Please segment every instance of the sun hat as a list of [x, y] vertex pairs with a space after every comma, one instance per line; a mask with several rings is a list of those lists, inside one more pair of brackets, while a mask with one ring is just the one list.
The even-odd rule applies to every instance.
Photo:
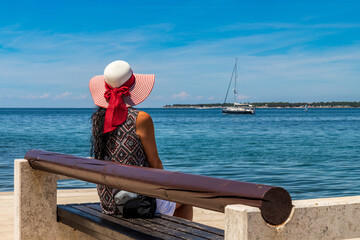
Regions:
[[89, 88], [91, 94], [95, 105], [107, 109], [106, 112], [104, 126], [104, 133], [114, 130], [117, 126], [125, 121], [127, 116], [127, 107], [133, 106], [139, 104], [147, 98], [153, 89], [155, 78], [155, 74], [135, 74], [128, 63], [124, 61], [118, 60], [107, 65], [104, 71], [104, 75], [99, 75], [90, 79]]
[[124, 103], [128, 106], [132, 106], [137, 105], [143, 101], [148, 97], [152, 90], [154, 85], [155, 78], [155, 74], [134, 74], [129, 64], [124, 61], [118, 60], [111, 63], [106, 67], [104, 71], [104, 75], [99, 75], [94, 77], [90, 80], [89, 85], [90, 92], [94, 101], [95, 105], [105, 108], [107, 108], [109, 104], [104, 95], [106, 91], [105, 82], [106, 82], [111, 86], [116, 88], [119, 87], [129, 79], [132, 74], [135, 78], [135, 82], [130, 88], [130, 95], [123, 97]]

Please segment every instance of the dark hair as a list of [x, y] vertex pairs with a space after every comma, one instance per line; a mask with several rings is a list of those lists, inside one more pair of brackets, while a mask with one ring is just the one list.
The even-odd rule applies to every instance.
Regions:
[[91, 147], [90, 156], [95, 158], [98, 159], [102, 160], [104, 159], [106, 143], [108, 137], [108, 133], [104, 134], [103, 131], [104, 122], [106, 110], [105, 108], [98, 107], [96, 111], [93, 113], [91, 118], [92, 122], [92, 130], [91, 143]]

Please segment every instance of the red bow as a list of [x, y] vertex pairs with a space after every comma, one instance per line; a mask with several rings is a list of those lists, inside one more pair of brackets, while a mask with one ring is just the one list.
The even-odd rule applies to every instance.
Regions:
[[135, 80], [134, 74], [132, 77], [119, 88], [114, 88], [109, 85], [105, 82], [106, 90], [104, 94], [105, 99], [110, 103], [106, 111], [104, 123], [104, 129], [103, 133], [111, 132], [116, 129], [118, 125], [122, 124], [127, 118], [128, 111], [126, 106], [123, 100], [123, 96], [130, 96], [130, 88], [133, 84]]

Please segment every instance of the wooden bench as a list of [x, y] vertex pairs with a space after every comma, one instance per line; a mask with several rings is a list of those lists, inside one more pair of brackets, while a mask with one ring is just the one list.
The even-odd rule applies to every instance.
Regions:
[[84, 204], [78, 204], [58, 205], [57, 210], [57, 215], [58, 221], [80, 231], [81, 231], [95, 238], [102, 239], [173, 239], [224, 239], [224, 231], [220, 229], [208, 226], [183, 219], [169, 216], [158, 213], [154, 219], [126, 219], [121, 217], [108, 215], [102, 213], [99, 203], [86, 203]]
[[[131, 192], [220, 212], [225, 212], [226, 207], [228, 210], [226, 223], [227, 239], [238, 239], [240, 234], [245, 234], [244, 230], [248, 220], [239, 222], [239, 211], [244, 216], [250, 211], [255, 211], [257, 218], [256, 223], [262, 222], [276, 226], [284, 223], [288, 218], [292, 209], [291, 197], [287, 191], [283, 188], [264, 185], [162, 170], [143, 167], [130, 166], [111, 162], [37, 150], [31, 150], [26, 153], [25, 160], [15, 160], [15, 175], [14, 179], [16, 212], [15, 231], [16, 239], [32, 240], [43, 239], [52, 239], [56, 240], [69, 239], [88, 239], [89, 235], [99, 239], [224, 239], [224, 231], [193, 222], [171, 217], [160, 215], [153, 219], [125, 219], [106, 215], [101, 213], [99, 204], [88, 204], [56, 205], [57, 181], [60, 175]], [[237, 227], [241, 222], [245, 227]], [[244, 205], [251, 206], [243, 210]], [[234, 209], [228, 205], [236, 205]]]

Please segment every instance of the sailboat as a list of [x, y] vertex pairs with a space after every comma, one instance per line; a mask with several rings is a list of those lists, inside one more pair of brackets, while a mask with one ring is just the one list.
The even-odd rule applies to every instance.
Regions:
[[230, 107], [227, 107], [222, 109], [222, 113], [227, 114], [255, 114], [255, 107], [252, 105], [243, 103], [236, 103], [236, 96], [238, 92], [236, 91], [237, 73], [237, 57], [236, 60], [235, 64], [230, 81], [226, 95], [224, 102], [225, 105], [229, 91], [233, 79], [234, 77], [234, 90], [233, 88], [234, 96], [234, 106]]

